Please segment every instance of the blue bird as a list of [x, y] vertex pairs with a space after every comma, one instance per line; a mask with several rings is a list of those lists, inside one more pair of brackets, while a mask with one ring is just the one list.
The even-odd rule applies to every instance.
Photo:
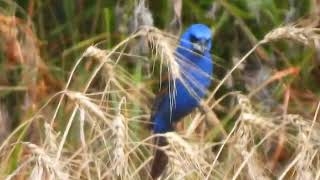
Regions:
[[[151, 116], [151, 120], [153, 123], [153, 132], [159, 134], [173, 131], [173, 123], [177, 122], [187, 115], [197, 107], [199, 106], [200, 99], [204, 97], [207, 90], [211, 83], [211, 78], [213, 71], [213, 65], [210, 50], [212, 46], [212, 32], [206, 25], [200, 24], [193, 24], [183, 33], [180, 39], [179, 45], [175, 52], [176, 60], [179, 67], [180, 77], [176, 79], [172, 79], [168, 81], [166, 86], [172, 88], [157, 96], [153, 108], [153, 112]], [[163, 150], [157, 149], [155, 152], [151, 173], [152, 178], [155, 179], [160, 176], [168, 161], [168, 158]], [[167, 141], [162, 135], [156, 138], [155, 143], [159, 146], [163, 146], [167, 145]]]

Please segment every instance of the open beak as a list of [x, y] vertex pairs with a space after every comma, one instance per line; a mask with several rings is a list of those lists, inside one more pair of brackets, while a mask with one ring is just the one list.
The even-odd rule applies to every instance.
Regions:
[[197, 53], [202, 54], [204, 53], [206, 49], [206, 45], [205, 42], [198, 42], [193, 44], [193, 48]]

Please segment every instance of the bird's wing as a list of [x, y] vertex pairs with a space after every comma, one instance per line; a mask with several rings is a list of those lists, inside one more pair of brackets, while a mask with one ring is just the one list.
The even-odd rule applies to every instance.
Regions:
[[158, 111], [163, 100], [168, 94], [169, 86], [169, 80], [168, 75], [164, 75], [161, 83], [161, 87], [158, 93], [157, 93], [151, 109], [151, 115], [150, 119], [151, 123], [151, 128], [153, 128], [153, 122], [157, 111]]
[[[155, 136], [155, 140], [154, 144], [158, 147], [155, 150], [154, 154], [154, 158], [152, 164], [150, 175], [151, 175], [152, 179], [157, 179], [161, 175], [165, 168], [168, 163], [168, 157], [164, 151], [165, 150], [159, 149], [162, 147], [168, 145], [168, 143], [166, 137], [160, 136], [156, 137]], [[151, 125], [153, 129], [153, 124], [156, 113], [162, 107], [160, 107], [166, 97], [169, 93], [169, 85], [170, 81], [167, 75], [166, 75], [162, 78], [161, 87], [155, 98], [151, 111], [151, 116], [150, 120], [152, 121]]]

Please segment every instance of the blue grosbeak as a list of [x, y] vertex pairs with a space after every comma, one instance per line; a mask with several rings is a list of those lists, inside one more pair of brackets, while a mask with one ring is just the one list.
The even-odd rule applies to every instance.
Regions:
[[[171, 86], [171, 90], [165, 92], [157, 96], [153, 108], [153, 112], [151, 118], [154, 133], [165, 133], [173, 130], [172, 124], [180, 120], [191, 112], [195, 108], [199, 106], [199, 101], [205, 94], [207, 89], [211, 83], [211, 78], [213, 71], [213, 65], [210, 52], [212, 44], [212, 32], [206, 25], [200, 24], [193, 24], [184, 32], [180, 39], [179, 45], [175, 52], [176, 60], [179, 68], [180, 76], [179, 78], [169, 80], [166, 86]], [[156, 149], [151, 172], [152, 179], [159, 177], [164, 169], [168, 161], [168, 158], [164, 151]], [[155, 143], [159, 146], [163, 146], [167, 145], [167, 140], [162, 135], [156, 138]]]

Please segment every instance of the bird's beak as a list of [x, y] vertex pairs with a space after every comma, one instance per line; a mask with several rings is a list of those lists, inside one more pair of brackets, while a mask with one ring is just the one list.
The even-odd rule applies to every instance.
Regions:
[[197, 53], [202, 54], [203, 54], [206, 49], [206, 45], [205, 42], [198, 42], [193, 44], [193, 48]]

